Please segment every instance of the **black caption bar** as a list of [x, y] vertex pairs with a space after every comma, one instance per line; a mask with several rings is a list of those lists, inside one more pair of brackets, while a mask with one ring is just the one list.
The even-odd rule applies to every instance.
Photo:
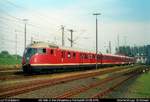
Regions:
[[46, 98], [42, 99], [44, 98], [41, 98], [37, 99], [39, 98], [35, 99], [20, 99], [16, 98], [18, 99], [15, 99], [11, 98], [13, 99], [9, 98], [7, 99], [0, 99], [0, 102], [150, 102], [150, 99], [139, 98], [135, 99], [137, 98], [133, 99], [135, 98], [128, 98], [130, 99], [126, 98], [112, 99], [105, 99], [91, 98], [93, 99], [89, 98], [84, 98], [86, 99], [82, 98], [84, 99], [80, 98], [73, 98], [59, 99], [50, 99]]

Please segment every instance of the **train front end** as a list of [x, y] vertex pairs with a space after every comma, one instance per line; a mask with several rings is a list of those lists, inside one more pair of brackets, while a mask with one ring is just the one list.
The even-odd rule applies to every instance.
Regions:
[[26, 48], [24, 52], [22, 60], [22, 64], [23, 72], [27, 73], [31, 73], [32, 72], [31, 63], [31, 58], [37, 53], [37, 49], [35, 48]]
[[27, 73], [38, 72], [46, 71], [51, 69], [51, 66], [50, 65], [54, 62], [52, 62], [54, 57], [56, 56], [51, 55], [50, 50], [52, 48], [58, 48], [58, 46], [50, 44], [51, 43], [40, 42], [36, 42], [34, 43], [29, 45], [24, 51], [23, 57], [22, 60], [22, 64], [23, 72]]

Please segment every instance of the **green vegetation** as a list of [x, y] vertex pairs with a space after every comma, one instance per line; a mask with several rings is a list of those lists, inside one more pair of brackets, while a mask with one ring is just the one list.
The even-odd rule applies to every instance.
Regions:
[[137, 58], [138, 59], [137, 62], [146, 63], [144, 64], [150, 65], [150, 45], [145, 45], [143, 46], [133, 46], [135, 47], [131, 46], [120, 46], [116, 48], [116, 54], [124, 55]]
[[136, 97], [145, 98], [149, 98], [150, 96], [150, 72], [147, 72], [143, 74], [138, 78], [137, 79], [133, 84], [129, 90], [127, 91], [130, 91], [128, 94], [129, 97]]
[[21, 62], [21, 56], [17, 55], [12, 55], [8, 53], [10, 52], [6, 51], [2, 51], [0, 54], [0, 66], [5, 65], [3, 66], [8, 65], [14, 65], [19, 64], [20, 66]]
[[148, 52], [148, 45], [146, 46], [133, 46], [135, 47], [127, 46], [119, 46], [119, 48], [116, 48], [116, 54], [120, 54], [133, 57], [138, 56], [145, 56], [146, 57], [148, 53], [147, 50]]

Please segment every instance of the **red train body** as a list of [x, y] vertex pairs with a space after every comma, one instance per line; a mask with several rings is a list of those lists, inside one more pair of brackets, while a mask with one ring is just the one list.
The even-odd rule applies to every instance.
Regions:
[[[76, 50], [64, 48], [59, 47], [55, 45], [53, 45], [46, 43], [35, 43], [30, 45], [25, 49], [22, 62], [23, 71], [26, 72], [40, 71], [44, 70], [48, 70], [48, 71], [60, 69], [75, 68], [95, 68], [96, 62], [96, 54], [91, 52]], [[97, 62], [98, 66], [110, 65], [114, 65], [131, 64], [135, 62], [134, 58], [125, 56], [116, 55], [102, 54], [98, 54], [97, 57]]]

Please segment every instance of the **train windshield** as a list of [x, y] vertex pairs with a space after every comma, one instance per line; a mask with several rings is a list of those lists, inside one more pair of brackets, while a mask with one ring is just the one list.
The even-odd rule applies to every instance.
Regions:
[[26, 48], [24, 54], [24, 56], [27, 62], [29, 62], [30, 57], [36, 53], [37, 53], [37, 49], [35, 48]]
[[24, 57], [27, 63], [29, 63], [29, 59], [34, 55], [37, 53], [42, 54], [46, 53], [46, 48], [26, 48], [24, 53]]
[[30, 57], [35, 54], [38, 53], [43, 54], [41, 53], [46, 53], [46, 49], [44, 48], [27, 48], [25, 51], [24, 55], [27, 57]]

